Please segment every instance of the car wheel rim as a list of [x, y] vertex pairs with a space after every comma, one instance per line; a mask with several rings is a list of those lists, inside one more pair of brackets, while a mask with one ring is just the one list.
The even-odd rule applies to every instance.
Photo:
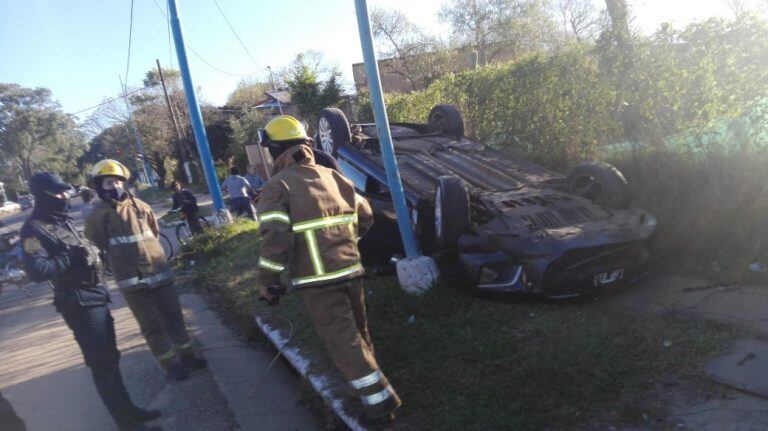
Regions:
[[320, 118], [319, 123], [318, 132], [321, 149], [329, 153], [333, 153], [333, 139], [330, 124], [326, 118]]

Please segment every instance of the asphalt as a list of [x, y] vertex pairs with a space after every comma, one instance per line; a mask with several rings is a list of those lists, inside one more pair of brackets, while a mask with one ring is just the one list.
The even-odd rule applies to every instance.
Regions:
[[[121, 366], [128, 389], [137, 405], [161, 409], [165, 415], [154, 423], [168, 430], [312, 430], [320, 428], [315, 417], [297, 403], [300, 397], [297, 377], [279, 360], [252, 397], [252, 391], [274, 356], [272, 349], [253, 349], [241, 343], [219, 320], [200, 297], [191, 292], [185, 292], [180, 295], [188, 326], [202, 344], [204, 353], [209, 361], [209, 369], [195, 372], [186, 382], [168, 383], [147, 347], [134, 319], [118, 291], [111, 285], [113, 299], [112, 310], [122, 357]], [[47, 283], [27, 285], [24, 290], [16, 286], [5, 286], [0, 299], [0, 391], [26, 423], [30, 431], [65, 431], [114, 430], [114, 426], [93, 385], [89, 370], [84, 366], [80, 352], [69, 329], [51, 304], [52, 291]], [[0, 215], [5, 224], [0, 231], [18, 230], [30, 212]], [[79, 198], [71, 212], [79, 215]]]

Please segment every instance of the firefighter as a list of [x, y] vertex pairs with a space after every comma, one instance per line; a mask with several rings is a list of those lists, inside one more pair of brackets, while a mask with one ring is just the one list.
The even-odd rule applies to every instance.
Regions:
[[33, 174], [29, 181], [29, 189], [35, 198], [35, 206], [29, 218], [22, 227], [21, 234], [24, 264], [27, 273], [34, 282], [51, 281], [54, 289], [53, 303], [71, 330], [82, 352], [86, 364], [90, 369], [98, 393], [120, 430], [157, 430], [157, 427], [147, 427], [142, 424], [162, 416], [159, 411], [142, 409], [134, 405], [125, 387], [119, 366], [120, 353], [117, 349], [114, 322], [108, 307], [110, 296], [100, 277], [101, 268], [97, 250], [70, 225], [68, 213], [69, 198], [66, 192], [70, 187], [58, 175], [48, 172]]
[[352, 183], [335, 170], [316, 165], [310, 140], [301, 123], [293, 117], [284, 114], [272, 120], [259, 132], [261, 144], [267, 147], [274, 161], [273, 175], [263, 189], [257, 210], [260, 226], [261, 242], [258, 279], [261, 297], [274, 304], [277, 294], [286, 288], [281, 283], [281, 276], [286, 270], [291, 285], [297, 289], [329, 355], [363, 403], [364, 412], [359, 419], [367, 425], [387, 424], [395, 420], [394, 412], [402, 402], [377, 365], [367, 325], [362, 277], [364, 271], [357, 246], [357, 238], [365, 234], [373, 222], [371, 208], [365, 199], [356, 193]]
[[170, 380], [179, 381], [187, 378], [189, 369], [201, 369], [207, 367], [207, 361], [200, 355], [196, 344], [187, 331], [174, 282], [174, 275], [158, 239], [159, 229], [151, 207], [123, 188], [130, 177], [130, 171], [118, 161], [106, 159], [95, 164], [91, 173], [91, 181], [100, 199], [94, 207], [85, 222], [85, 236], [105, 252], [119, 289], [137, 321], [149, 347]]

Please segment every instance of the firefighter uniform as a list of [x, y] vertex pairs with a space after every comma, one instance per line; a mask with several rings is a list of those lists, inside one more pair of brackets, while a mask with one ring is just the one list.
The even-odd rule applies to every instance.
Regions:
[[261, 242], [259, 261], [259, 282], [262, 287], [280, 284], [281, 273], [288, 270], [291, 285], [298, 288], [318, 334], [334, 363], [345, 376], [362, 401], [367, 417], [374, 419], [389, 416], [401, 405], [400, 399], [379, 368], [374, 355], [366, 320], [362, 276], [364, 271], [357, 246], [357, 237], [364, 235], [373, 222], [371, 209], [367, 201], [356, 193], [352, 183], [336, 171], [316, 165], [311, 147], [300, 143], [285, 149], [275, 160], [274, 175], [263, 188], [257, 211], [259, 215]]
[[112, 176], [127, 180], [127, 169], [117, 162], [106, 160], [106, 162], [117, 164], [117, 169], [125, 169], [125, 174], [116, 173], [98, 164], [94, 167], [93, 180], [101, 200], [95, 205], [85, 222], [85, 236], [106, 253], [110, 268], [116, 280], [118, 287], [140, 326], [141, 332], [155, 357], [171, 379], [178, 380], [186, 378], [188, 374], [185, 368], [204, 368], [206, 362], [197, 352], [197, 346], [187, 331], [174, 282], [174, 275], [158, 239], [159, 229], [153, 212], [150, 206], [126, 191], [115, 194], [102, 189], [103, 178]]
[[32, 281], [50, 281], [54, 289], [54, 305], [72, 331], [84, 357], [86, 365], [90, 368], [97, 391], [120, 430], [136, 430], [159, 429], [146, 427], [141, 423], [161, 416], [159, 411], [139, 409], [132, 402], [123, 382], [119, 366], [119, 352], [116, 345], [114, 322], [108, 307], [110, 297], [100, 278], [101, 266], [96, 248], [71, 227], [68, 216], [68, 198], [62, 193], [69, 188], [57, 175], [49, 173], [37, 173], [30, 180], [30, 190], [35, 197], [35, 208], [21, 230], [24, 266]]

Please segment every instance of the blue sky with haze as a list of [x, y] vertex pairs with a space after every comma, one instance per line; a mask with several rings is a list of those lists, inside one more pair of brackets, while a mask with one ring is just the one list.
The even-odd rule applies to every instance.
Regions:
[[[80, 111], [120, 92], [119, 76], [125, 75], [128, 39], [130, 0], [0, 0], [0, 82], [11, 82], [30, 87], [48, 87], [67, 112]], [[278, 70], [288, 64], [297, 53], [311, 49], [323, 51], [329, 61], [338, 65], [347, 84], [351, 85], [351, 64], [362, 60], [355, 17], [353, 0], [218, 0], [219, 4], [257, 61], [251, 61], [230, 31], [212, 0], [177, 0], [187, 44], [216, 68], [235, 75], [253, 74], [254, 78], [265, 79], [267, 64]], [[143, 75], [155, 65], [155, 57], [166, 67], [175, 64], [175, 52], [169, 53], [167, 26], [163, 13], [166, 9], [165, 0], [134, 0], [134, 20], [130, 69], [128, 75], [128, 86], [140, 87]], [[634, 24], [648, 34], [662, 22], [669, 21], [679, 25], [713, 16], [728, 16], [729, 12], [723, 0], [630, 0], [636, 18]], [[222, 104], [242, 77], [224, 74], [205, 64], [192, 53], [188, 54], [195, 84], [202, 89], [201, 98], [211, 103]], [[436, 14], [444, 0], [369, 0], [369, 8], [375, 5], [402, 10], [417, 24], [433, 32], [447, 34], [447, 28], [437, 20]], [[602, 0], [593, 0], [602, 8]]]

